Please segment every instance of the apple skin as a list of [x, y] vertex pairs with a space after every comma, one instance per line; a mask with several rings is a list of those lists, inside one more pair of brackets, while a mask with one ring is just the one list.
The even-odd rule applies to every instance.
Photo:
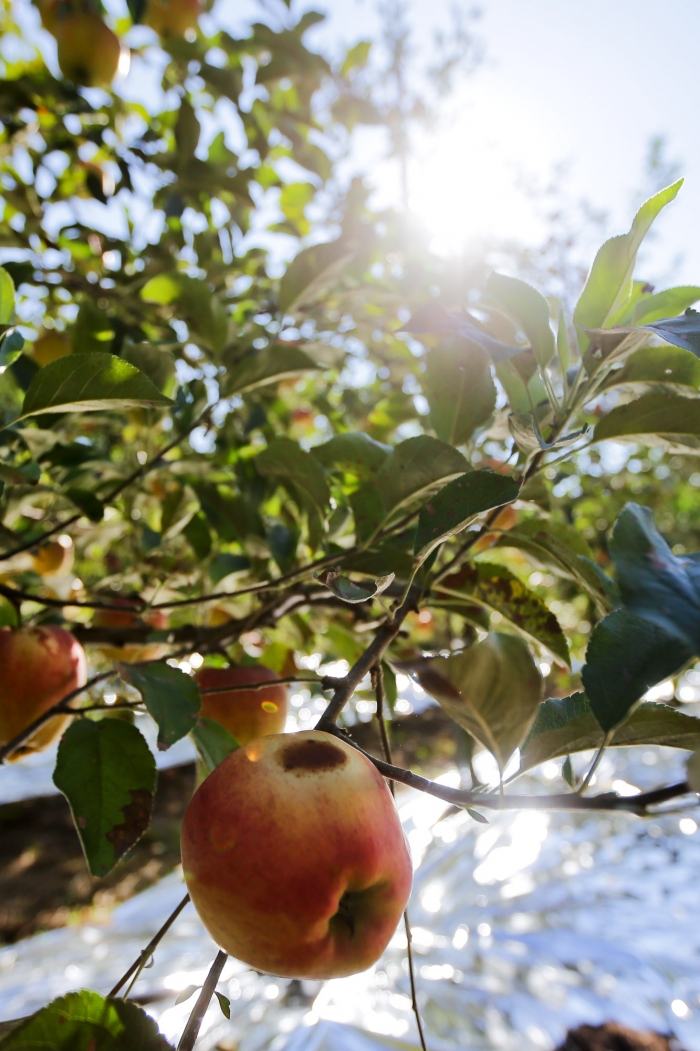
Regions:
[[[168, 626], [168, 618], [163, 610], [153, 610], [146, 613], [144, 617], [139, 616], [139, 604], [133, 600], [125, 597], [109, 597], [109, 602], [114, 605], [123, 606], [123, 611], [97, 609], [92, 622], [96, 627], [119, 628], [135, 628], [144, 622], [155, 630], [165, 630]], [[122, 646], [100, 644], [99, 650], [106, 659], [123, 663], [135, 663], [159, 659], [166, 651], [161, 643], [128, 643]]]
[[310, 731], [259, 738], [228, 756], [199, 787], [184, 814], [181, 839], [184, 876], [195, 908], [211, 937], [224, 951], [258, 970], [283, 977], [322, 980], [362, 972], [378, 960], [396, 929], [410, 894], [412, 875], [410, 856], [392, 796], [378, 771], [363, 755], [344, 742], [321, 732]]
[[176, 36], [184, 36], [188, 29], [196, 29], [201, 11], [200, 0], [148, 0], [143, 22], [156, 31], [161, 37]]
[[[74, 690], [84, 685], [87, 677], [85, 653], [73, 635], [59, 626], [48, 625], [39, 627], [0, 628], [0, 744], [5, 745], [43, 713]], [[49, 746], [61, 733], [70, 717], [56, 716], [41, 728], [10, 758], [14, 761], [29, 753], [40, 751]]]
[[[268, 689], [248, 690], [234, 690], [229, 693], [203, 694], [200, 716], [215, 720], [227, 729], [242, 746], [261, 736], [281, 734], [285, 727], [288, 705], [288, 692], [285, 685], [270, 685]], [[247, 683], [273, 682], [279, 677], [262, 665], [221, 668], [203, 668], [195, 674], [195, 679], [200, 689], [217, 688]]]
[[57, 43], [59, 67], [65, 78], [81, 86], [109, 88], [118, 70], [121, 56], [121, 44], [119, 38], [93, 11], [69, 10], [65, 13], [59, 12], [52, 31]]
[[55, 330], [46, 330], [39, 335], [32, 347], [32, 355], [34, 359], [42, 368], [56, 360], [72, 353], [72, 345], [68, 334]]
[[61, 535], [56, 540], [42, 546], [32, 557], [34, 572], [43, 577], [54, 577], [67, 574], [71, 570], [74, 559], [74, 548], [72, 540], [68, 535]]

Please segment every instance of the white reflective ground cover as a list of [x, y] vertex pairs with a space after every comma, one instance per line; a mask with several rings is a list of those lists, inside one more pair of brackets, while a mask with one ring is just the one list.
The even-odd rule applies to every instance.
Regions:
[[[431, 1051], [546, 1051], [556, 1046], [568, 1026], [614, 1019], [631, 1026], [675, 1033], [687, 1051], [700, 1051], [700, 833], [698, 808], [642, 820], [627, 815], [497, 814], [481, 825], [464, 812], [443, 818], [446, 804], [420, 793], [403, 791], [398, 802], [417, 868], [410, 909], [420, 1001]], [[198, 1047], [202, 1051], [218, 1046], [245, 1051], [370, 1051], [416, 1047], [402, 932], [397, 934], [383, 959], [368, 973], [326, 983], [296, 983], [257, 974], [229, 959], [219, 989], [231, 999], [231, 1021], [226, 1021], [215, 1001], [207, 1015]], [[178, 873], [115, 909], [108, 925], [72, 927], [39, 935], [0, 951], [0, 1019], [26, 1015], [61, 993], [86, 986], [106, 991], [134, 959], [184, 893]], [[178, 993], [202, 982], [215, 951], [191, 907], [186, 909], [158, 949], [153, 966], [143, 973], [133, 991], [176, 1043], [195, 999], [174, 1005]], [[603, 760], [594, 790], [644, 788], [683, 779], [685, 753], [661, 749], [614, 750]], [[555, 764], [513, 785], [511, 792], [564, 790]], [[456, 784], [455, 771], [443, 780]]]

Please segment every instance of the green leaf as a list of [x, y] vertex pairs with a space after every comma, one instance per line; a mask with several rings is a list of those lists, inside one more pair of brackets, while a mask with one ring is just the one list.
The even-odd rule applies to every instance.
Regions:
[[496, 402], [496, 391], [491, 375], [489, 355], [481, 347], [461, 337], [452, 337], [436, 348], [429, 350], [426, 356], [426, 371], [422, 383], [430, 408], [430, 420], [438, 438], [452, 445], [461, 445], [470, 439], [475, 428], [485, 423], [493, 413]]
[[230, 1019], [231, 1015], [230, 1006], [230, 1000], [221, 993], [215, 990], [215, 994], [217, 998], [220, 1008], [225, 1018]]
[[371, 483], [366, 483], [349, 495], [349, 502], [353, 513], [356, 543], [363, 544], [368, 541], [380, 528], [385, 518], [385, 508], [377, 486]]
[[192, 517], [183, 530], [184, 535], [194, 551], [198, 559], [202, 560], [207, 558], [211, 552], [212, 544], [212, 538], [206, 516], [200, 511]]
[[545, 647], [558, 663], [570, 667], [570, 661], [567, 641], [555, 616], [538, 596], [523, 585], [517, 577], [504, 567], [484, 562], [463, 566], [459, 571], [443, 579], [437, 586], [439, 593], [448, 594], [459, 599], [464, 598], [500, 615], [529, 640]]
[[231, 574], [245, 570], [250, 568], [250, 561], [246, 556], [222, 552], [217, 554], [212, 560], [209, 567], [209, 573], [210, 579], [215, 586], [222, 580]]
[[519, 480], [485, 470], [464, 473], [442, 489], [424, 505], [420, 512], [414, 546], [414, 552], [417, 560], [424, 561], [431, 551], [441, 543], [462, 530], [479, 514], [511, 502], [517, 498], [520, 488]]
[[539, 364], [544, 368], [555, 354], [555, 339], [550, 323], [549, 305], [545, 297], [530, 285], [523, 281], [493, 272], [486, 282], [486, 291], [497, 299], [506, 311], [520, 326], [528, 338]]
[[362, 587], [354, 583], [347, 578], [341, 576], [339, 568], [332, 568], [313, 575], [337, 597], [350, 604], [365, 602], [383, 593], [393, 582], [395, 574], [390, 573], [377, 579], [371, 588]]
[[655, 392], [644, 395], [638, 399], [613, 409], [596, 424], [594, 432], [594, 441], [613, 439], [643, 441], [647, 444], [662, 444], [676, 449], [697, 451], [700, 446], [700, 400], [666, 392]]
[[191, 731], [191, 735], [204, 762], [210, 772], [214, 770], [224, 759], [240, 746], [232, 734], [219, 723], [211, 719], [203, 717], [198, 719], [194, 727]]
[[670, 346], [662, 348], [647, 346], [641, 348], [628, 357], [623, 367], [612, 370], [606, 378], [603, 389], [607, 390], [619, 386], [630, 386], [642, 389], [638, 393], [647, 393], [670, 388], [682, 388], [678, 393], [687, 393], [683, 388], [690, 388], [697, 393], [700, 388], [700, 360], [693, 354], [684, 349]]
[[97, 721], [82, 718], [73, 722], [60, 741], [54, 777], [55, 786], [67, 797], [91, 874], [95, 876], [105, 876], [148, 828], [151, 817], [156, 776], [156, 768], [154, 758], [143, 736], [135, 726], [122, 720], [107, 718]]
[[633, 325], [648, 325], [654, 322], [675, 317], [683, 312], [700, 299], [700, 286], [677, 286], [645, 297], [635, 307], [632, 320]]
[[297, 443], [286, 437], [281, 437], [273, 440], [255, 459], [255, 466], [262, 476], [291, 483], [305, 494], [319, 511], [325, 511], [329, 502], [330, 494], [323, 469], [314, 456], [303, 450]]
[[436, 699], [450, 717], [473, 736], [494, 755], [502, 772], [513, 753], [527, 735], [541, 700], [542, 679], [525, 642], [513, 635], [491, 633], [482, 641], [446, 659], [424, 660], [413, 665], [413, 670], [423, 688]]
[[681, 317], [666, 319], [651, 323], [645, 323], [645, 327], [660, 336], [669, 343], [683, 348], [700, 357], [700, 313], [689, 308]]
[[300, 534], [299, 529], [288, 526], [281, 522], [275, 522], [270, 525], [267, 531], [267, 537], [271, 555], [283, 573], [289, 572], [296, 558]]
[[341, 67], [341, 76], [345, 77], [353, 70], [365, 66], [368, 60], [372, 45], [372, 41], [360, 41], [352, 47], [348, 49]]
[[41, 468], [33, 459], [19, 464], [10, 464], [0, 460], [0, 481], [10, 484], [25, 485], [36, 485], [40, 479], [41, 473]]
[[89, 355], [73, 354], [52, 362], [37, 372], [26, 393], [20, 419], [45, 413], [99, 411], [117, 409], [172, 406], [174, 402], [162, 395], [150, 380], [131, 364], [110, 354], [98, 352]]
[[165, 751], [173, 744], [190, 733], [201, 709], [201, 699], [198, 687], [194, 679], [180, 670], [164, 663], [155, 662], [146, 664], [116, 664], [117, 670], [122, 680], [134, 686], [140, 693], [150, 715], [158, 725], [158, 748]]
[[125, 345], [121, 351], [121, 357], [137, 368], [152, 381], [159, 391], [163, 391], [168, 383], [175, 375], [175, 359], [171, 352], [147, 343]]
[[227, 395], [246, 393], [263, 386], [302, 375], [320, 368], [304, 351], [296, 347], [280, 343], [246, 355], [240, 359], [228, 370], [225, 387]]
[[146, 302], [164, 306], [177, 305], [177, 311], [187, 322], [192, 331], [204, 339], [213, 350], [218, 351], [225, 345], [228, 326], [228, 317], [206, 281], [178, 272], [174, 271], [158, 275], [148, 281], [141, 291], [141, 298]]
[[392, 451], [392, 447], [376, 441], [363, 432], [347, 432], [335, 436], [328, 441], [313, 448], [311, 453], [325, 466], [339, 466], [354, 473], [363, 478], [374, 478]]
[[6, 325], [10, 323], [14, 314], [15, 304], [15, 288], [14, 283], [9, 273], [4, 268], [0, 267], [0, 325]]
[[92, 300], [85, 300], [81, 305], [71, 335], [71, 340], [74, 352], [82, 353], [107, 352], [115, 336], [114, 324], [106, 313]]
[[538, 423], [531, 412], [524, 413], [510, 413], [508, 417], [508, 423], [510, 431], [518, 447], [527, 453], [538, 451], [549, 451], [573, 444], [588, 432], [587, 424], [575, 431], [557, 438], [552, 442], [548, 442], [543, 438]]
[[425, 434], [402, 441], [393, 450], [376, 476], [376, 483], [387, 513], [396, 511], [430, 489], [470, 470], [469, 464], [463, 455], [446, 443]]
[[[574, 323], [581, 328], [603, 328], [616, 311], [620, 309], [631, 294], [633, 273], [639, 248], [654, 220], [665, 205], [675, 198], [683, 182], [682, 178], [653, 196], [640, 208], [628, 233], [614, 237], [604, 243], [597, 254], [574, 312]], [[588, 343], [587, 338], [582, 333], [581, 352], [586, 350]]]
[[[585, 694], [581, 692], [568, 697], [548, 699], [541, 704], [534, 724], [522, 748], [520, 773], [546, 761], [562, 756], [599, 748], [603, 743], [605, 735], [596, 718]], [[683, 749], [700, 748], [700, 720], [681, 713], [670, 706], [646, 701], [639, 705], [626, 722], [614, 732], [611, 744], [617, 747], [655, 744]]]
[[292, 315], [301, 307], [320, 297], [336, 283], [352, 258], [353, 254], [344, 242], [338, 241], [317, 245], [303, 250], [292, 260], [280, 282], [279, 307], [283, 313]]
[[679, 638], [694, 651], [700, 652], [700, 564], [697, 556], [676, 556], [656, 528], [652, 510], [629, 502], [619, 515], [614, 527], [609, 547], [617, 572], [618, 584], [623, 602], [633, 613], [655, 624], [666, 632]]
[[582, 670], [582, 681], [593, 712], [603, 730], [609, 731], [622, 724], [647, 690], [677, 671], [689, 660], [693, 653], [681, 640], [654, 624], [625, 609], [618, 609], [611, 613], [596, 625], [591, 635], [586, 654], [586, 663]]
[[13, 329], [6, 333], [0, 344], [0, 368], [4, 369], [15, 362], [19, 357], [22, 352], [25, 342], [24, 338], [17, 329]]
[[71, 487], [66, 490], [64, 495], [92, 522], [102, 522], [104, 515], [104, 507], [102, 503], [94, 493], [84, 489], [75, 487]]
[[172, 1051], [172, 1047], [160, 1034], [154, 1020], [135, 1004], [122, 999], [108, 998], [90, 990], [83, 990], [60, 997], [17, 1025], [0, 1043], [4, 1051], [102, 1051]]

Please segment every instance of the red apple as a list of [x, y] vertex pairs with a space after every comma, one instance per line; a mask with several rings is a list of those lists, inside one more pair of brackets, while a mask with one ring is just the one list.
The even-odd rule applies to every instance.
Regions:
[[[139, 616], [140, 604], [132, 598], [119, 596], [115, 597], [109, 596], [108, 601], [113, 605], [123, 607], [123, 609], [97, 609], [93, 619], [94, 626], [119, 629], [136, 627], [145, 623], [155, 630], [165, 630], [168, 626], [168, 618], [163, 610], [153, 610], [146, 613], [143, 617]], [[113, 645], [101, 644], [98, 649], [106, 659], [126, 663], [134, 663], [159, 659], [166, 651], [162, 643], [127, 643], [123, 645]]]
[[412, 869], [406, 842], [390, 791], [371, 762], [349, 745], [320, 731], [261, 737], [228, 756], [199, 787], [185, 812], [182, 828], [183, 873], [193, 902], [210, 936], [226, 952], [258, 970], [280, 976], [321, 980], [360, 972], [373, 964], [383, 953], [401, 917], [411, 889]]
[[[0, 744], [6, 744], [43, 713], [86, 682], [86, 663], [84, 651], [74, 636], [60, 626], [45, 626], [16, 628], [0, 627]], [[70, 717], [58, 716], [50, 720], [29, 739], [11, 758], [16, 759], [28, 753], [43, 750], [59, 736]]]
[[188, 29], [196, 29], [201, 11], [201, 5], [200, 0], [147, 0], [144, 18], [144, 23], [151, 27], [161, 36], [184, 36]]
[[270, 682], [270, 686], [263, 689], [240, 690], [202, 695], [202, 705], [200, 715], [214, 720], [223, 725], [242, 746], [259, 737], [282, 733], [286, 721], [288, 702], [288, 693], [285, 685], [273, 685], [278, 676], [263, 665], [217, 668], [203, 668], [194, 676], [201, 690], [250, 683]]

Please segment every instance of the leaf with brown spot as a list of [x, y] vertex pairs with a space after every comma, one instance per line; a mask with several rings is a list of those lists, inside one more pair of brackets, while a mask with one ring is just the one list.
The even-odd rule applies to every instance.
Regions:
[[439, 592], [463, 600], [499, 614], [521, 634], [526, 638], [544, 647], [560, 665], [571, 667], [567, 641], [556, 617], [536, 594], [523, 585], [519, 579], [507, 569], [499, 565], [482, 562], [466, 566], [443, 580], [438, 586]]
[[133, 724], [110, 718], [99, 720], [77, 719], [65, 733], [59, 746], [53, 782], [68, 800], [90, 871], [95, 876], [105, 876], [148, 828], [151, 817], [156, 779], [155, 760], [142, 734]]

